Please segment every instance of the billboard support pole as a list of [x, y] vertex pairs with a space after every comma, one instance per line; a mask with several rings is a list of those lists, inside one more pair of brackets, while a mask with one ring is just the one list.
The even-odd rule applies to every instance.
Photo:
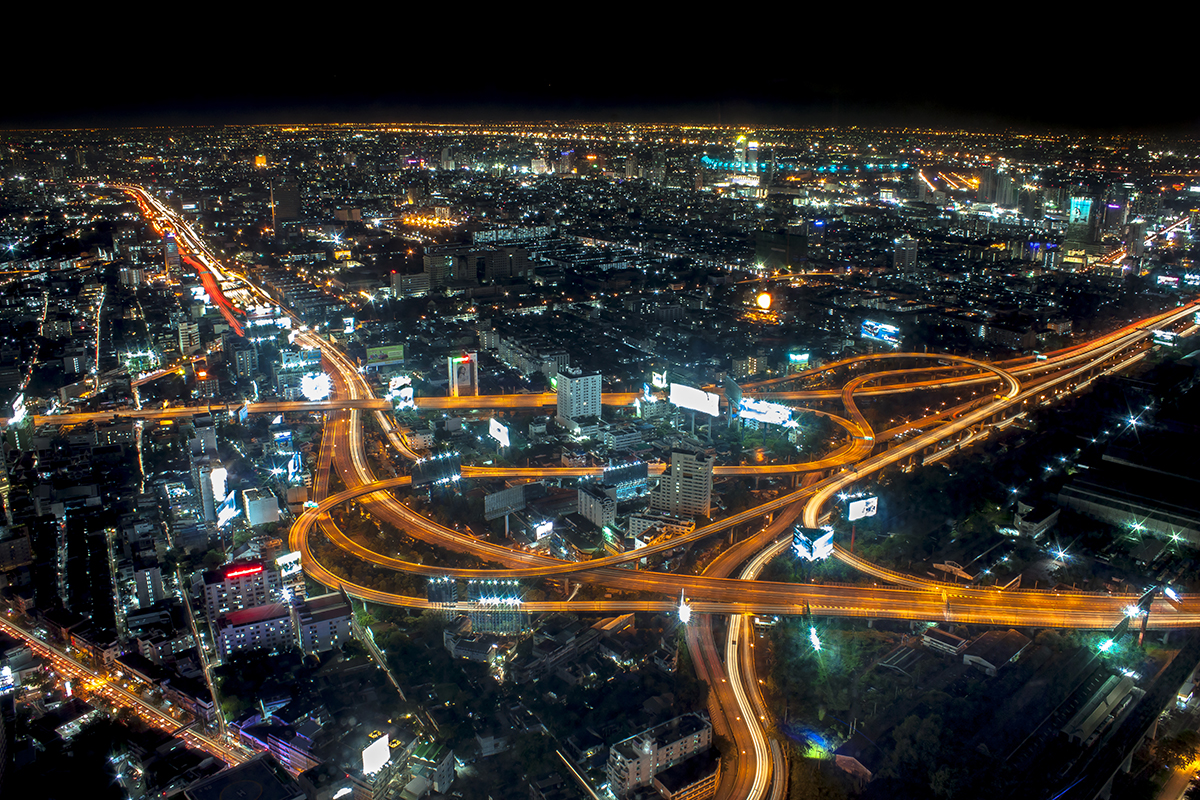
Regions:
[[850, 546], [850, 553], [853, 554], [854, 552], [855, 541], [856, 527], [856, 523], [852, 523], [852, 532]]

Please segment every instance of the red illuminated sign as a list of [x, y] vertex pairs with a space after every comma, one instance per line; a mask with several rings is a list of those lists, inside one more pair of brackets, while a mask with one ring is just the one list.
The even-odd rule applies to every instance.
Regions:
[[247, 575], [261, 573], [264, 568], [260, 565], [257, 566], [249, 567], [232, 571], [226, 574], [226, 579], [230, 579]]

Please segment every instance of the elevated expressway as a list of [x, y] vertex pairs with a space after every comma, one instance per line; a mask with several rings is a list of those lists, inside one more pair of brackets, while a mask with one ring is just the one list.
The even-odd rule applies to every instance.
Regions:
[[[321, 347], [337, 391], [319, 453], [314, 493], [319, 506], [300, 516], [289, 533], [291, 548], [301, 551], [303, 568], [315, 580], [370, 602], [428, 608], [426, 599], [393, 594], [349, 582], [331, 572], [315, 558], [309, 536], [316, 526], [330, 542], [375, 567], [431, 576], [528, 578], [566, 576], [612, 588], [658, 595], [661, 600], [541, 601], [522, 604], [526, 610], [592, 612], [673, 611], [681, 591], [701, 619], [689, 629], [689, 643], [697, 668], [713, 689], [714, 723], [734, 741], [736, 768], [727, 772], [720, 792], [722, 797], [781, 797], [784, 775], [779, 746], [766, 740], [759, 720], [768, 714], [756, 684], [747, 614], [884, 617], [988, 624], [1103, 629], [1115, 624], [1135, 597], [1073, 592], [973, 589], [891, 572], [840, 551], [838, 557], [892, 586], [781, 584], [751, 580], [772, 557], [789, 546], [788, 530], [801, 513], [806, 524], [815, 525], [832, 496], [870, 474], [973, 430], [983, 431], [1047, 397], [1083, 385], [1102, 372], [1115, 371], [1139, 356], [1150, 329], [1180, 323], [1196, 310], [1194, 305], [1167, 312], [1032, 363], [1024, 359], [996, 366], [941, 356], [939, 366], [855, 376], [839, 389], [762, 393], [766, 397], [804, 402], [841, 399], [848, 417], [834, 419], [851, 433], [849, 442], [827, 459], [804, 464], [722, 468], [720, 474], [806, 473], [802, 488], [691, 533], [631, 553], [583, 562], [566, 562], [482, 541], [417, 515], [390, 492], [409, 483], [408, 477], [377, 481], [363, 455], [361, 414], [371, 410], [394, 448], [408, 458], [415, 458], [351, 361], [315, 335], [309, 343]], [[501, 566], [496, 569], [449, 568], [408, 562], [364, 548], [340, 531], [329, 511], [351, 500], [418, 539]], [[856, 396], [904, 393], [957, 384], [982, 388], [999, 382], [1004, 393], [980, 397], [876, 437], [854, 402]], [[699, 577], [627, 569], [629, 563], [766, 515], [772, 515], [764, 529], [724, 551]], [[431, 407], [471, 409], [532, 407], [550, 404], [544, 394], [436, 399]], [[1149, 620], [1152, 628], [1200, 626], [1200, 598], [1184, 597], [1175, 609], [1161, 603]], [[488, 478], [566, 476], [559, 470], [481, 470], [467, 468], [463, 476]], [[724, 664], [719, 660], [711, 627], [702, 615], [729, 615]], [[875, 448], [892, 437], [915, 430], [915, 435], [874, 456]], [[347, 488], [329, 495], [330, 468], [336, 468]], [[828, 365], [830, 369], [874, 361], [881, 357], [869, 357]], [[946, 376], [969, 367], [991, 374]], [[610, 402], [631, 402], [634, 394], [606, 398]], [[888, 354], [883, 360], [919, 357], [912, 354]], [[748, 561], [738, 578], [729, 577], [737, 566]]]

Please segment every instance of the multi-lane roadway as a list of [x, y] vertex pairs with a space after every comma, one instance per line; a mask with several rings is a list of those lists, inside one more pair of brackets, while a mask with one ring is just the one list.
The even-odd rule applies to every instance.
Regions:
[[[334, 381], [336, 398], [325, 404], [298, 404], [294, 410], [329, 411], [319, 456], [315, 496], [320, 502], [296, 521], [289, 538], [310, 577], [371, 602], [422, 607], [427, 601], [353, 584], [332, 573], [314, 557], [309, 536], [317, 528], [335, 545], [377, 567], [418, 574], [469, 577], [535, 577], [567, 575], [617, 589], [640, 590], [662, 600], [550, 601], [524, 604], [528, 611], [672, 610], [681, 591], [697, 614], [731, 615], [722, 667], [709, 626], [699, 623], [692, 642], [698, 669], [713, 684], [718, 726], [725, 725], [740, 751], [722, 786], [723, 797], [758, 797], [780, 788], [779, 750], [768, 745], [757, 719], [765, 711], [748, 649], [753, 638], [743, 615], [753, 613], [939, 619], [995, 625], [1109, 628], [1122, 617], [1133, 596], [1043, 591], [1005, 591], [958, 586], [890, 572], [841, 552], [837, 555], [887, 585], [839, 586], [776, 584], [752, 580], [763, 563], [786, 548], [791, 519], [801, 514], [805, 525], [816, 526], [834, 495], [875, 472], [916, 458], [945, 442], [978, 437], [1028, 408], [1085, 385], [1099, 373], [1118, 369], [1143, 356], [1152, 330], [1189, 322], [1195, 304], [1167, 312], [1038, 360], [1022, 359], [996, 364], [939, 356], [940, 364], [913, 368], [917, 354], [892, 354], [848, 360], [821, 370], [855, 372], [840, 387], [781, 392], [772, 384], [759, 387], [763, 396], [800, 403], [841, 399], [847, 415], [836, 419], [849, 432], [848, 444], [820, 463], [722, 468], [723, 474], [809, 473], [803, 487], [755, 508], [637, 553], [572, 563], [481, 541], [420, 516], [391, 493], [407, 479], [377, 480], [365, 459], [360, 415], [373, 412], [393, 447], [407, 458], [415, 457], [353, 363], [325, 340], [311, 335], [306, 342], [322, 349], [326, 367]], [[340, 531], [329, 512], [352, 499], [416, 538], [501, 566], [491, 570], [454, 569], [408, 562], [360, 546]], [[656, 573], [620, 568], [623, 564], [770, 514], [777, 515], [763, 530], [717, 559], [722, 567], [699, 576]], [[984, 394], [901, 428], [876, 434], [858, 409], [855, 397], [905, 394], [952, 386]], [[424, 399], [426, 407], [471, 410], [539, 407], [554, 404], [554, 394]], [[1150, 618], [1151, 627], [1200, 626], [1200, 598], [1185, 597], [1177, 606], [1156, 605]], [[568, 470], [467, 470], [463, 477], [567, 477]], [[180, 235], [203, 263], [216, 262], [190, 229]], [[347, 489], [328, 496], [328, 476], [336, 468]], [[160, 203], [147, 202], [157, 210], [159, 226], [178, 224]], [[637, 394], [607, 395], [607, 403], [630, 404]], [[885, 440], [903, 432], [911, 436], [876, 454]], [[886, 373], [871, 370], [890, 361], [903, 367]], [[749, 564], [739, 579], [727, 576], [746, 560]]]

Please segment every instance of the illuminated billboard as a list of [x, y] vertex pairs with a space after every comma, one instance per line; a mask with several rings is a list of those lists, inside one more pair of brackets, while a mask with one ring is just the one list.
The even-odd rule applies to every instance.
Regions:
[[355, 328], [355, 321], [354, 317], [343, 317], [343, 334], [350, 334], [354, 332]]
[[832, 539], [834, 534], [833, 529], [821, 528], [809, 528], [797, 525], [793, 531], [793, 546], [798, 556], [808, 561], [822, 560], [832, 555], [833, 549]]
[[898, 348], [900, 342], [900, 335], [898, 326], [885, 323], [877, 322], [870, 320], [864, 320], [861, 327], [861, 337], [864, 338], [884, 342]]
[[1173, 288], [1177, 288], [1179, 286], [1180, 280], [1178, 276], [1162, 275], [1157, 276], [1157, 285]]
[[407, 376], [398, 376], [390, 379], [388, 396], [393, 402], [394, 410], [402, 410], [415, 407], [414, 390], [411, 377]]
[[852, 500], [848, 506], [848, 520], [852, 522], [862, 518], [875, 516], [878, 508], [878, 498], [873, 496]]
[[652, 372], [652, 383], [655, 388], [668, 388], [667, 371], [662, 372]]
[[719, 396], [715, 394], [682, 384], [670, 383], [669, 396], [670, 402], [678, 407], [697, 411], [714, 417], [719, 415]]
[[1070, 200], [1069, 223], [1086, 223], [1089, 221], [1093, 199], [1084, 197], [1072, 197]]
[[306, 373], [301, 379], [301, 392], [308, 401], [321, 401], [326, 399], [330, 396], [332, 389], [332, 382], [329, 376], [322, 372]]
[[281, 578], [286, 578], [298, 574], [301, 570], [301, 555], [299, 551], [289, 551], [276, 558], [275, 565], [279, 569]]
[[503, 447], [510, 447], [510, 442], [509, 431], [507, 427], [494, 418], [489, 420], [489, 434], [494, 439]]
[[1161, 330], [1152, 332], [1152, 340], [1154, 344], [1173, 346], [1177, 343], [1178, 336], [1177, 332]]
[[404, 352], [405, 348], [403, 344], [391, 345], [372, 347], [366, 348], [366, 361], [367, 365], [375, 365], [402, 362], [404, 361]]
[[1185, 273], [1183, 277], [1183, 282], [1190, 286], [1200, 286], [1200, 273]]
[[390, 758], [389, 738], [385, 735], [374, 741], [362, 751], [363, 769], [364, 775], [370, 776], [380, 771]]
[[218, 527], [224, 527], [241, 513], [241, 509], [236, 502], [237, 492], [230, 492], [223, 502], [218, 505], [217, 512], [217, 523]]
[[535, 535], [537, 540], [539, 541], [550, 535], [553, 531], [553, 521], [548, 521], [538, 524], [535, 528]]
[[782, 425], [791, 419], [792, 409], [786, 406], [745, 397], [741, 401], [739, 416], [744, 419], [754, 420], [762, 423]]
[[227, 470], [223, 467], [217, 467], [211, 471], [210, 478], [213, 492], [214, 504], [220, 504], [226, 499], [226, 492]]
[[810, 353], [804, 353], [788, 352], [788, 360], [790, 365], [800, 368], [807, 368], [810, 358]]

